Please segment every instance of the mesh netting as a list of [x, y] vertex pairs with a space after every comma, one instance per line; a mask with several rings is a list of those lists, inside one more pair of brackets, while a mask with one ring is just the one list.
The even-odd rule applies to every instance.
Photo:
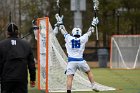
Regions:
[[111, 46], [112, 44], [111, 49], [112, 47], [111, 51], [112, 49], [111, 54], [111, 68], [122, 68], [129, 69], [140, 68], [140, 35], [115, 35], [117, 36], [113, 36], [112, 39]]
[[[49, 50], [47, 57], [48, 55], [48, 66], [46, 67], [46, 56], [46, 52], [45, 54], [46, 49], [44, 49], [46, 45], [44, 42], [44, 41], [46, 37], [46, 36], [45, 32], [44, 35], [39, 34], [41, 39], [39, 44], [43, 44], [41, 45], [40, 46], [40, 51], [43, 51], [39, 53], [40, 55], [40, 71], [39, 73], [40, 77], [39, 84], [41, 89], [44, 90], [46, 89], [46, 80], [48, 80], [48, 88], [49, 92], [63, 92], [67, 90], [66, 87], [66, 75], [64, 74], [66, 69], [67, 61], [67, 57], [64, 52], [59, 43], [55, 35], [53, 34], [51, 25], [49, 22], [49, 30], [48, 41], [45, 41], [45, 42], [49, 42], [48, 45], [48, 52]], [[79, 71], [77, 71], [74, 77], [72, 89], [72, 91], [92, 91], [90, 81], [89, 83], [88, 79], [85, 74]], [[110, 87], [104, 86], [102, 85], [101, 90], [113, 90], [115, 89]], [[40, 20], [40, 24], [43, 24], [43, 26], [47, 25], [45, 24], [43, 20]], [[40, 25], [41, 29], [40, 31], [46, 31], [42, 28], [46, 29], [46, 27], [42, 27]], [[46, 72], [46, 69], [47, 68], [48, 68], [48, 72]], [[48, 76], [46, 76], [46, 73], [48, 73]], [[44, 44], [45, 46], [42, 45]], [[47, 78], [49, 79], [46, 79]]]

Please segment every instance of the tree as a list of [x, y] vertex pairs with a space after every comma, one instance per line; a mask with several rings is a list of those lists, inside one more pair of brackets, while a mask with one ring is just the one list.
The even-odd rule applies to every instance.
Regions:
[[[140, 34], [140, 18], [139, 20], [140, 12], [140, 8], [139, 3], [140, 5], [140, 0], [99, 0], [100, 4], [99, 3], [99, 8], [98, 15], [100, 22], [98, 27], [99, 31], [99, 40], [103, 41], [104, 42], [103, 46], [108, 46], [109, 44], [109, 40], [112, 34], [117, 34], [117, 20], [118, 16], [117, 15], [117, 11], [120, 9], [124, 9], [124, 10], [119, 11], [119, 34]], [[9, 22], [9, 16], [10, 10], [12, 13], [12, 21], [14, 21], [19, 27], [22, 35], [26, 34], [29, 30], [31, 27], [31, 22], [34, 17], [35, 16], [42, 17], [47, 16], [49, 17], [52, 24], [52, 25], [55, 24], [56, 21], [54, 15], [58, 12], [56, 4], [56, 0], [0, 0], [0, 10], [1, 8], [0, 17], [0, 37], [1, 39], [4, 38], [4, 33], [6, 29], [6, 26]], [[71, 31], [73, 27], [73, 14], [70, 10], [70, 0], [60, 0], [61, 10], [61, 14], [64, 15], [64, 23], [69, 33], [71, 33]], [[94, 15], [93, 12], [93, 4], [92, 0], [86, 0], [87, 4], [87, 9], [84, 13], [83, 11], [83, 33], [85, 33], [89, 27], [92, 19]], [[62, 37], [58, 33], [58, 39], [59, 37], [60, 44], [64, 44], [62, 40]], [[93, 34], [92, 38], [89, 39], [92, 41], [96, 39], [96, 38], [95, 34]]]

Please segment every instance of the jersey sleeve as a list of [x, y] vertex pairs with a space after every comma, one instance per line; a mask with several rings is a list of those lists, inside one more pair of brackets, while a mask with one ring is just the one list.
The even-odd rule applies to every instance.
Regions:
[[86, 32], [84, 35], [80, 37], [80, 39], [82, 43], [86, 43], [88, 41], [89, 37], [89, 36]]
[[65, 42], [69, 42], [71, 40], [72, 36], [70, 34], [66, 34], [64, 35], [65, 39]]

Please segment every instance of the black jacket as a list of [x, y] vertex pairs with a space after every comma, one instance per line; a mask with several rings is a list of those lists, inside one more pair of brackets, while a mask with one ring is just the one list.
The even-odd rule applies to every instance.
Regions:
[[0, 76], [2, 79], [2, 81], [22, 81], [24, 82], [28, 80], [28, 68], [29, 70], [30, 76], [30, 80], [33, 81], [35, 81], [36, 70], [35, 65], [33, 53], [29, 43], [28, 43], [25, 41], [20, 39], [20, 38], [15, 37], [11, 37], [9, 38], [8, 38], [2, 41], [0, 41]]

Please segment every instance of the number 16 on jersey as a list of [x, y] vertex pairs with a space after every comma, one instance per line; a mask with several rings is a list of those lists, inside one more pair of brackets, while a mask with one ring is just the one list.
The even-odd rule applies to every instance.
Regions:
[[80, 44], [81, 46], [80, 41], [81, 40], [78, 40], [72, 39], [71, 42], [72, 44], [72, 48], [80, 48]]

